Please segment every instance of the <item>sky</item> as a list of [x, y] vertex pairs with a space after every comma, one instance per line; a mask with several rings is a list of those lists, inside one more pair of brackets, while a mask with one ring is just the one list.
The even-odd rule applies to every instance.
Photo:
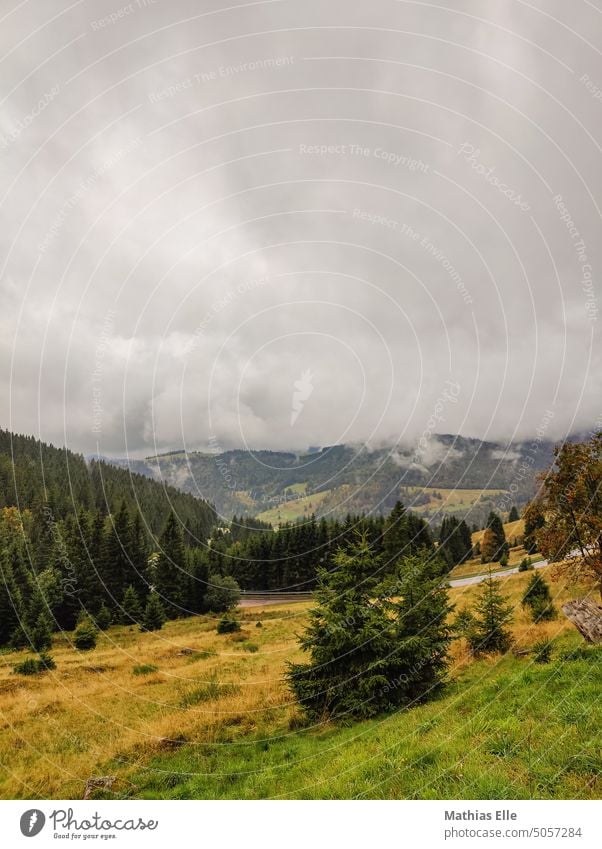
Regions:
[[176, 448], [223, 450], [236, 447], [302, 450], [335, 443], [410, 444], [440, 432], [506, 442], [563, 436], [601, 424], [600, 300], [602, 173], [602, 12], [586, 0], [511, 0], [503, 3], [318, 0], [271, 0], [241, 3], [180, 0], [2, 2], [0, 6], [0, 425], [87, 453], [141, 456]]

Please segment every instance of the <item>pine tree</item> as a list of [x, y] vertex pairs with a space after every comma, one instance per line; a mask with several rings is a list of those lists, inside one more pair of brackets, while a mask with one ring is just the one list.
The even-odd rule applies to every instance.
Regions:
[[128, 546], [130, 541], [130, 516], [124, 499], [116, 514], [107, 518], [105, 522], [99, 568], [100, 577], [108, 595], [108, 603], [111, 608], [116, 609], [123, 595], [131, 568], [129, 558]]
[[111, 612], [104, 602], [102, 603], [97, 614], [92, 618], [97, 628], [102, 631], [106, 631], [110, 626], [112, 622], [112, 616]]
[[98, 633], [95, 624], [88, 618], [83, 618], [78, 625], [75, 631], [73, 642], [76, 649], [82, 651], [93, 650], [96, 646]]
[[472, 554], [472, 542], [470, 530], [464, 520], [460, 521], [454, 516], [446, 516], [443, 520], [439, 534], [439, 545], [438, 549], [447, 561], [450, 569], [465, 562]]
[[[316, 595], [317, 607], [311, 611], [309, 625], [301, 640], [301, 646], [310, 656], [310, 663], [289, 665], [287, 675], [289, 685], [307, 714], [314, 719], [329, 717], [369, 717], [425, 697], [439, 682], [445, 665], [448, 635], [444, 621], [448, 609], [445, 590], [441, 588], [442, 565], [435, 569], [427, 554], [418, 568], [413, 559], [402, 561], [394, 575], [389, 574], [382, 582], [375, 576], [373, 553], [365, 535], [336, 555], [333, 572], [320, 571]], [[401, 590], [404, 594], [402, 601], [395, 601], [395, 595]]]
[[385, 570], [390, 567], [393, 568], [400, 558], [410, 553], [410, 538], [408, 524], [408, 514], [404, 506], [401, 501], [397, 501], [393, 509], [387, 518], [385, 524], [383, 536], [383, 557]]
[[508, 522], [513, 522], [519, 520], [519, 514], [516, 506], [514, 505], [513, 505], [509, 513], [508, 520]]
[[442, 683], [447, 666], [451, 630], [448, 624], [448, 618], [453, 608], [449, 601], [447, 586], [441, 581], [448, 568], [443, 559], [424, 550], [422, 553], [405, 558], [400, 564], [400, 579], [392, 590], [395, 600], [391, 603], [391, 611], [397, 623], [396, 636], [397, 663], [403, 667], [395, 685], [402, 690], [402, 702], [414, 703], [434, 694]]
[[131, 525], [130, 533], [129, 550], [131, 564], [130, 569], [130, 582], [136, 591], [140, 599], [145, 599], [149, 591], [150, 578], [148, 572], [148, 566], [149, 548], [142, 518], [139, 510], [136, 510]]
[[29, 631], [29, 637], [31, 649], [36, 652], [43, 652], [51, 647], [51, 630], [48, 617], [44, 613], [40, 613], [33, 627]]
[[490, 560], [493, 561], [499, 561], [504, 553], [509, 553], [509, 546], [507, 542], [502, 522], [498, 514], [491, 510], [487, 520], [486, 527], [491, 531], [495, 541], [493, 555]]
[[503, 653], [507, 651], [511, 643], [511, 635], [506, 626], [512, 617], [512, 608], [507, 599], [498, 588], [496, 581], [490, 573], [487, 579], [480, 584], [478, 595], [474, 609], [474, 624], [468, 638], [472, 652], [476, 655], [486, 653], [498, 652]]
[[480, 551], [481, 561], [483, 564], [493, 562], [495, 559], [498, 548], [498, 543], [494, 531], [490, 528], [486, 528], [483, 534], [480, 545]]
[[[72, 574], [69, 581], [70, 595], [75, 595], [79, 605], [92, 615], [97, 613], [102, 603], [103, 598], [102, 585], [99, 579], [93, 557], [94, 531], [88, 513], [83, 509], [78, 512], [77, 519], [69, 516], [66, 525], [66, 534], [65, 543], [72, 569]], [[75, 589], [70, 589], [73, 584]]]
[[529, 608], [533, 622], [547, 621], [556, 618], [556, 611], [552, 601], [552, 597], [549, 586], [543, 577], [538, 572], [534, 572], [525, 591], [522, 600], [522, 605]]
[[187, 576], [185, 552], [182, 531], [174, 513], [171, 512], [160, 541], [160, 550], [155, 569], [156, 578], [155, 583], [155, 589], [157, 593], [163, 600], [167, 617], [173, 619], [181, 614], [184, 601], [183, 588]]
[[156, 592], [151, 592], [148, 597], [147, 603], [142, 618], [140, 629], [143, 631], [153, 631], [161, 629], [166, 619], [164, 608], [159, 597]]
[[5, 645], [13, 638], [12, 642], [20, 642], [19, 638], [14, 639], [20, 630], [19, 621], [23, 619], [25, 611], [22, 595], [14, 579], [11, 560], [8, 550], [4, 549], [0, 552], [0, 645]]
[[124, 624], [140, 623], [142, 616], [142, 610], [138, 596], [134, 587], [130, 584], [125, 591], [122, 603], [121, 619]]
[[38, 582], [34, 588], [28, 604], [26, 613], [22, 621], [21, 626], [25, 636], [25, 644], [33, 651], [43, 651], [51, 646], [52, 621], [48, 607], [47, 601], [42, 592]]

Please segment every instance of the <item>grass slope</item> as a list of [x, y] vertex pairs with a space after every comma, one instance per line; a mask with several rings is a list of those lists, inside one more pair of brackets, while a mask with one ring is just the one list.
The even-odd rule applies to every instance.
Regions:
[[[56, 638], [52, 651], [57, 670], [30, 678], [14, 675], [11, 666], [26, 653], [4, 653], [0, 659], [0, 795], [4, 798], [81, 798], [88, 776], [116, 775], [111, 798], [270, 798], [279, 796], [311, 798], [436, 798], [528, 798], [600, 798], [601, 766], [600, 650], [587, 649], [580, 659], [567, 661], [560, 657], [569, 648], [585, 645], [562, 615], [556, 621], [533, 626], [519, 604], [529, 573], [501, 579], [515, 606], [514, 635], [517, 649], [527, 649], [540, 639], [554, 639], [553, 663], [537, 666], [530, 655], [471, 661], [461, 640], [454, 644], [450, 683], [438, 701], [377, 720], [341, 727], [303, 728], [298, 711], [281, 679], [286, 662], [300, 657], [296, 636], [303, 626], [308, 604], [242, 610], [242, 634], [218, 636], [211, 616], [168, 623], [162, 631], [143, 635], [136, 628], [114, 627], [100, 637], [97, 649], [83, 654], [73, 650], [65, 637]], [[556, 604], [583, 594], [583, 589], [552, 583]], [[477, 587], [452, 590], [458, 610], [473, 602]]]

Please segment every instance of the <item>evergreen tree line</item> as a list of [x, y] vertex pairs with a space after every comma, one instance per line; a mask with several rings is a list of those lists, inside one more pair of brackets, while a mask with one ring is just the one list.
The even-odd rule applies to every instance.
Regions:
[[149, 534], [139, 511], [131, 511], [124, 500], [115, 514], [80, 509], [78, 515], [56, 520], [48, 507], [35, 511], [4, 508], [0, 513], [0, 643], [20, 647], [31, 646], [39, 650], [45, 648], [52, 631], [71, 631], [82, 618], [87, 618], [102, 629], [113, 623], [143, 623], [147, 605], [161, 612], [155, 621], [203, 612], [211, 607], [218, 612], [238, 603], [239, 593], [236, 583], [219, 575], [210, 576], [207, 550], [185, 544], [186, 530], [171, 511], [158, 539]]
[[343, 521], [311, 518], [300, 522], [281, 525], [277, 531], [256, 529], [249, 533], [241, 533], [233, 521], [231, 533], [222, 533], [212, 540], [208, 555], [208, 567], [211, 572], [233, 577], [243, 590], [302, 592], [311, 591], [316, 587], [320, 571], [334, 569], [338, 550], [345, 550], [361, 535], [366, 539], [377, 562], [384, 564], [424, 548], [432, 550], [434, 545], [433, 537], [426, 522], [406, 509], [399, 501], [388, 516], [348, 516]]

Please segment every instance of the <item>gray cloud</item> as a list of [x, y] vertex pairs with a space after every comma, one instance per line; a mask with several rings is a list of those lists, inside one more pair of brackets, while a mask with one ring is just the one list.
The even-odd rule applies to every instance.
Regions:
[[[594, 44], [601, 14], [590, 4], [504, 5], [488, 10], [472, 4], [297, 2], [287, 0], [229, 5], [159, 0], [109, 7], [95, 0], [74, 6], [62, 1], [0, 9], [2, 208], [0, 299], [0, 386], [6, 426], [40, 435], [85, 451], [150, 453], [173, 446], [203, 447], [213, 435], [222, 446], [298, 448], [344, 441], [409, 444], [423, 435], [447, 381], [459, 383], [458, 402], [444, 405], [435, 431], [504, 440], [529, 438], [550, 410], [549, 438], [590, 427], [601, 412], [599, 309], [602, 62]], [[309, 370], [313, 387], [291, 427], [294, 384]]]

